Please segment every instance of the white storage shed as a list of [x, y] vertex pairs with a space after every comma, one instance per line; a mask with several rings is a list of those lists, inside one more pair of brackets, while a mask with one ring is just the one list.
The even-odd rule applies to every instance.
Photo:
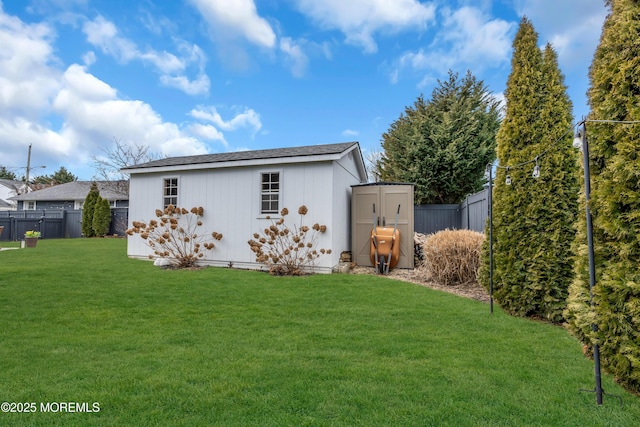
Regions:
[[[209, 233], [215, 231], [225, 235], [213, 251], [207, 251], [202, 263], [208, 265], [227, 266], [231, 263], [237, 268], [262, 269], [262, 265], [255, 262], [255, 256], [247, 243], [254, 233], [271, 225], [267, 217], [277, 218], [282, 208], [286, 207], [291, 212], [286, 218], [287, 225], [299, 224], [298, 206], [305, 205], [309, 209], [303, 223], [310, 226], [316, 222], [327, 226], [327, 231], [321, 235], [318, 247], [332, 250], [331, 255], [324, 255], [317, 259], [316, 272], [328, 273], [338, 263], [341, 251], [350, 250], [351, 240], [351, 186], [367, 182], [366, 170], [358, 142], [331, 144], [167, 158], [125, 168], [121, 170], [130, 175], [129, 224], [135, 221], [148, 221], [155, 218], [155, 210], [172, 204], [189, 209], [200, 206], [204, 208], [203, 226], [201, 231]], [[139, 235], [128, 237], [128, 256], [136, 258], [147, 258], [151, 251]]]

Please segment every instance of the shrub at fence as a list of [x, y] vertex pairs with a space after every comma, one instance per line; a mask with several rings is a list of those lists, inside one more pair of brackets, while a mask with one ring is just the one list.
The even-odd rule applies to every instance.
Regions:
[[424, 262], [419, 268], [434, 281], [447, 285], [452, 285], [475, 282], [480, 261], [480, 254], [485, 236], [481, 233], [469, 230], [444, 230], [426, 237], [423, 246]]

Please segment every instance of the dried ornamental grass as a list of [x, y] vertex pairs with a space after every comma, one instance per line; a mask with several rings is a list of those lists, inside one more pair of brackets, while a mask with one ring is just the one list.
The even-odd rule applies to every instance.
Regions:
[[426, 237], [423, 246], [424, 260], [421, 267], [431, 279], [445, 285], [454, 285], [475, 282], [480, 262], [482, 244], [485, 238], [484, 234], [469, 230], [444, 230]]

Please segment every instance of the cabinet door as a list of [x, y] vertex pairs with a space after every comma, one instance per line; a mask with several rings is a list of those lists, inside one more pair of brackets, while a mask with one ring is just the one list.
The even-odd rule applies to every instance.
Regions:
[[373, 206], [375, 203], [376, 209], [376, 216], [381, 217], [381, 213], [380, 194], [379, 187], [373, 186], [363, 186], [361, 187], [354, 187], [352, 194], [353, 199], [352, 204], [352, 253], [353, 261], [362, 266], [371, 266], [370, 257], [370, 236], [374, 219]]
[[[380, 192], [381, 214], [387, 227], [394, 227], [397, 218], [397, 227], [400, 232], [400, 260], [397, 267], [402, 268], [414, 268], [413, 221], [413, 215], [414, 211], [412, 186], [408, 185], [392, 185], [390, 186], [380, 186]], [[400, 206], [400, 210], [398, 215], [398, 206]]]
[[[397, 268], [414, 268], [413, 230], [414, 222], [413, 185], [381, 185], [379, 186], [357, 186], [352, 189], [352, 224], [351, 228], [352, 238], [352, 259], [360, 266], [372, 266], [370, 259], [370, 239], [375, 217], [379, 219], [379, 226], [384, 224], [388, 227], [394, 227], [399, 204], [400, 210], [397, 226], [400, 233], [400, 258]], [[374, 203], [376, 208], [375, 216], [373, 210]]]

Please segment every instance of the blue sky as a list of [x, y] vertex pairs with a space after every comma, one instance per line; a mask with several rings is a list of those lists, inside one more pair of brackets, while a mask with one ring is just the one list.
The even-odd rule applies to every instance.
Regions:
[[172, 156], [353, 141], [359, 141], [364, 154], [380, 150], [381, 135], [422, 92], [428, 99], [438, 80], [446, 79], [449, 69], [464, 75], [468, 69], [501, 98], [510, 72], [511, 46], [520, 18], [527, 15], [540, 35], [540, 45], [550, 42], [556, 48], [577, 119], [588, 113], [585, 93], [588, 87], [588, 71], [607, 11], [602, 0], [172, 0], [0, 0], [0, 164], [24, 176], [29, 143], [32, 147], [31, 166], [47, 166], [31, 174], [51, 174], [63, 166], [85, 181], [94, 177], [93, 157], [114, 146], [114, 140], [148, 146], [155, 153]]

